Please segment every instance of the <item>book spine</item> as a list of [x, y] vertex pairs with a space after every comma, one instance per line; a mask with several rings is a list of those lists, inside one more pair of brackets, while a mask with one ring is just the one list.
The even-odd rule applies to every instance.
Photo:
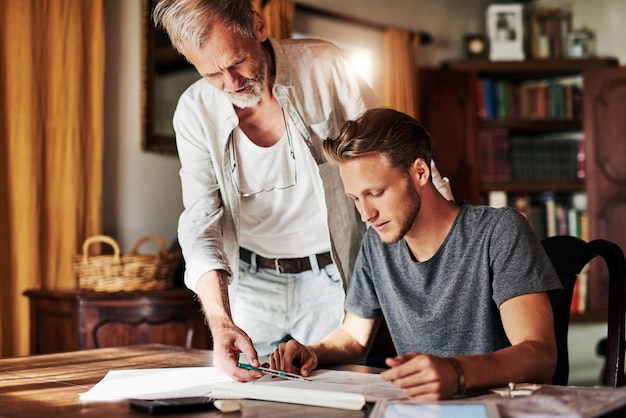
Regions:
[[588, 278], [588, 266], [585, 266], [579, 274], [574, 285], [574, 286], [570, 308], [570, 313], [585, 313], [587, 309], [587, 300]]
[[546, 119], [548, 115], [548, 108], [547, 104], [549, 99], [547, 93], [548, 91], [546, 83], [541, 82], [535, 85], [535, 105], [534, 116], [539, 119]]
[[506, 119], [510, 117], [509, 108], [508, 83], [503, 80], [499, 80], [495, 82], [495, 89], [497, 100], [496, 99], [497, 107], [497, 118], [502, 119]]
[[555, 235], [569, 235], [570, 233], [568, 222], [569, 220], [568, 212], [568, 208], [563, 204], [559, 202], [555, 202]]
[[510, 82], [508, 90], [509, 112], [509, 117], [512, 119], [521, 119], [521, 88], [519, 83], [514, 83]]
[[568, 234], [580, 238], [579, 225], [579, 211], [573, 207], [568, 210], [568, 218], [567, 222], [568, 226]]
[[483, 84], [485, 104], [486, 118], [489, 119], [493, 119], [497, 116], [496, 105], [496, 100], [494, 92], [494, 84], [493, 80], [489, 78], [483, 79]]
[[485, 90], [483, 85], [484, 83], [484, 79], [477, 79], [477, 94], [478, 106], [479, 118], [483, 119], [487, 119], [487, 112], [485, 100]]
[[523, 216], [530, 222], [531, 216], [531, 205], [530, 196], [526, 194], [517, 194], [512, 197], [511, 205]]
[[494, 169], [493, 174], [495, 179], [501, 181], [505, 181], [510, 179], [510, 158], [509, 147], [510, 149], [508, 131], [503, 129], [492, 130], [493, 158], [494, 162], [493, 163]]
[[506, 191], [492, 191], [490, 192], [489, 193], [489, 206], [496, 208], [507, 206], [507, 195]]
[[577, 148], [577, 163], [576, 178], [579, 180], [586, 180], [586, 145], [584, 140], [579, 140]]
[[481, 172], [481, 177], [483, 181], [490, 181], [494, 179], [495, 165], [493, 151], [494, 148], [493, 143], [493, 136], [491, 130], [479, 130], [479, 139], [481, 160], [480, 164]]
[[556, 209], [555, 194], [551, 192], [545, 192], [540, 195], [540, 199], [543, 203], [545, 207], [545, 214], [546, 236], [549, 237], [557, 235], [556, 214]]

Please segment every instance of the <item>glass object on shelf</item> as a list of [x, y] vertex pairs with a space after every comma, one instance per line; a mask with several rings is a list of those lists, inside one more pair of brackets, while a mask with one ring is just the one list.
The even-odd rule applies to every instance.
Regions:
[[581, 28], [583, 29], [574, 30], [569, 33], [567, 38], [568, 56], [572, 58], [583, 58], [595, 56], [595, 34], [590, 30], [586, 28]]

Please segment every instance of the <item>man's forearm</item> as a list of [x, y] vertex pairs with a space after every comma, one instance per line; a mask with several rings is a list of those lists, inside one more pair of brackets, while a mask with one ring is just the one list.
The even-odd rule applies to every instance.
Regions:
[[318, 365], [322, 366], [332, 364], [345, 364], [354, 363], [360, 360], [363, 356], [365, 352], [365, 348], [356, 341], [352, 336], [342, 329], [338, 329], [322, 341], [311, 345], [317, 357]]
[[375, 327], [376, 319], [362, 318], [347, 312], [341, 327], [318, 343], [310, 346], [315, 351], [319, 365], [346, 363], [353, 363], [359, 361], [364, 356], [367, 344], [372, 337], [372, 333]]
[[550, 348], [539, 342], [527, 341], [492, 353], [465, 357], [456, 357], [460, 362], [465, 373], [466, 383], [468, 390], [499, 386], [505, 386], [510, 382], [550, 383], [556, 362], [556, 355]]
[[232, 320], [228, 290], [229, 277], [226, 271], [222, 270], [212, 270], [201, 276], [196, 285], [197, 294], [202, 304], [207, 319], [209, 323], [209, 327], [214, 331], [225, 324], [232, 324]]

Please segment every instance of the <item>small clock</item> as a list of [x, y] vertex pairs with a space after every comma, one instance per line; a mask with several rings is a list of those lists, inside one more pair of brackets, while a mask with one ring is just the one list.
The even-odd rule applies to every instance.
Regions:
[[465, 36], [465, 54], [467, 58], [483, 58], [487, 57], [488, 51], [487, 39], [484, 35], [480, 34], [469, 34]]

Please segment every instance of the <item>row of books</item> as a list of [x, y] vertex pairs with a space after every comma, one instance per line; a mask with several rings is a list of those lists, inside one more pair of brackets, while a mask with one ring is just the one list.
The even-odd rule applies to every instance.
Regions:
[[551, 192], [547, 192], [535, 194], [511, 193], [504, 191], [490, 191], [488, 198], [488, 205], [495, 207], [510, 206], [515, 208], [527, 218], [535, 234], [541, 239], [551, 236], [560, 235], [571, 235], [586, 240], [588, 239], [588, 221], [586, 207], [586, 193], [558, 194]]
[[509, 137], [509, 132], [504, 129], [484, 129], [479, 131], [479, 149], [481, 161], [481, 180], [486, 181], [531, 180], [583, 180], [585, 176], [585, 147], [581, 132], [572, 132], [526, 136], [515, 135]]
[[[510, 206], [516, 208], [521, 214], [525, 216], [534, 232], [540, 240], [550, 236], [561, 235], [569, 235], [578, 237], [586, 241], [589, 241], [586, 193], [558, 194], [551, 192], [547, 192], [536, 194], [511, 194], [504, 191], [490, 191], [488, 197], [488, 205], [495, 207]], [[585, 312], [587, 304], [587, 272], [585, 268], [577, 280], [570, 312], [581, 313]]]
[[580, 77], [563, 77], [540, 80], [526, 81], [519, 82], [501, 79], [485, 78], [479, 79], [477, 88], [478, 98], [479, 116], [484, 119], [534, 119], [557, 120], [577, 120], [582, 118], [582, 82]]

